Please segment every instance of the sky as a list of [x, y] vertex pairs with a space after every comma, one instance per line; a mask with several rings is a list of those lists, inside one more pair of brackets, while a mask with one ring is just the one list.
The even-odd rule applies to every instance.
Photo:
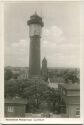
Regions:
[[48, 67], [79, 67], [80, 65], [80, 9], [79, 2], [60, 2], [56, 2], [16, 2], [18, 3], [12, 2], [11, 3], [9, 2], [5, 3], [4, 12], [4, 30], [5, 50], [5, 54], [4, 58], [5, 66], [15, 66], [20, 67], [29, 66], [29, 47], [30, 43], [29, 32], [29, 28], [27, 25], [27, 19], [28, 21], [31, 15], [33, 15], [37, 10], [37, 14], [42, 17], [44, 23], [44, 27], [42, 28], [41, 47], [41, 60], [45, 57], [46, 57], [48, 65]]

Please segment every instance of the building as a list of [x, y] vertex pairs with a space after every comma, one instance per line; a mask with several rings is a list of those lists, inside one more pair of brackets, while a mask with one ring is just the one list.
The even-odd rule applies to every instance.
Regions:
[[17, 79], [20, 80], [28, 80], [28, 70], [23, 70], [25, 71], [20, 72]]
[[17, 97], [11, 98], [6, 98], [5, 101], [5, 117], [25, 117], [25, 110], [26, 108], [27, 100], [21, 98], [16, 96]]
[[29, 61], [29, 77], [38, 76], [40, 76], [41, 72], [41, 68], [40, 64], [41, 66], [40, 61], [40, 42], [42, 30], [42, 28], [44, 25], [43, 21], [42, 23], [42, 18], [40, 16], [39, 17], [35, 11], [35, 14], [30, 17], [30, 20], [28, 20], [27, 25], [29, 25], [29, 30], [30, 42], [30, 46]]
[[46, 82], [48, 79], [48, 74], [47, 65], [47, 61], [45, 57], [44, 57], [42, 61], [42, 77]]
[[58, 87], [61, 97], [65, 103], [66, 105], [66, 110], [65, 114], [62, 114], [62, 117], [76, 118], [80, 117], [80, 84], [75, 84], [77, 83], [73, 84], [59, 84]]

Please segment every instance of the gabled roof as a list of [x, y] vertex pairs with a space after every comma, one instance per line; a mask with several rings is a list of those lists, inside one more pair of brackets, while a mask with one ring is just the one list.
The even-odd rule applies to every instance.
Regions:
[[6, 105], [7, 103], [14, 104], [27, 104], [27, 100], [20, 97], [14, 97], [12, 98], [6, 98], [5, 101]]
[[47, 62], [47, 59], [44, 57], [42, 61], [43, 63], [43, 61]]

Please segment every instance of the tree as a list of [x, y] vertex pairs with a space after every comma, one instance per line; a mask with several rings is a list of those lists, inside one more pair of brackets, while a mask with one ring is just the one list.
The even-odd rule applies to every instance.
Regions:
[[34, 105], [33, 106], [34, 110], [36, 110], [36, 111], [40, 108], [40, 104], [45, 100], [45, 94], [48, 88], [48, 87], [44, 82], [39, 80], [35, 80], [34, 82], [32, 79], [26, 88], [25, 87], [23, 93], [23, 97], [27, 98], [29, 103], [30, 103], [30, 106]]
[[60, 99], [60, 95], [58, 91], [59, 90], [57, 90], [53, 88], [49, 88], [48, 92], [47, 90], [46, 99], [47, 100], [50, 110], [53, 112], [58, 111], [59, 113], [59, 105]]
[[5, 93], [5, 97], [8, 96], [13, 97], [17, 95], [19, 95], [20, 96], [22, 92], [22, 90], [21, 81], [13, 79], [9, 79], [11, 80], [5, 80], [5, 87], [4, 85], [5, 89], [4, 87]]
[[10, 80], [13, 76], [13, 74], [11, 70], [9, 69], [8, 68], [5, 72], [4, 77], [5, 80]]
[[80, 79], [79, 81], [80, 77], [79, 79], [79, 72], [76, 68], [75, 70], [70, 70], [69, 72], [69, 70], [63, 73], [65, 74], [63, 75], [65, 83], [70, 83], [70, 82], [74, 84], [75, 83], [79, 83]]
[[45, 109], [48, 109], [48, 111], [52, 111], [52, 112], [56, 111], [58, 107], [57, 108], [59, 100], [59, 95], [58, 91], [57, 91], [54, 89], [49, 87], [47, 83], [46, 83], [42, 80], [25, 80], [9, 79], [11, 80], [6, 80], [5, 83], [5, 97], [8, 96], [13, 97], [17, 95], [23, 98], [26, 98], [28, 100], [27, 107], [27, 111], [25, 112], [41, 112]]
[[19, 75], [18, 73], [13, 73], [13, 79], [17, 79]]

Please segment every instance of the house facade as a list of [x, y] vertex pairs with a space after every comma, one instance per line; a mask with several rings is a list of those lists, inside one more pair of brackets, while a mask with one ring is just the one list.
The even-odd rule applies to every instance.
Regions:
[[25, 113], [26, 109], [27, 100], [25, 100], [19, 97], [13, 97], [15, 98], [10, 99], [12, 98], [6, 98], [5, 101], [5, 107], [4, 105], [5, 109], [4, 108], [5, 111], [5, 117], [25, 117]]
[[66, 110], [65, 114], [62, 114], [62, 117], [77, 118], [81, 117], [80, 116], [80, 85], [78, 84], [59, 84], [58, 88], [60, 93], [61, 97], [65, 103], [66, 105]]

